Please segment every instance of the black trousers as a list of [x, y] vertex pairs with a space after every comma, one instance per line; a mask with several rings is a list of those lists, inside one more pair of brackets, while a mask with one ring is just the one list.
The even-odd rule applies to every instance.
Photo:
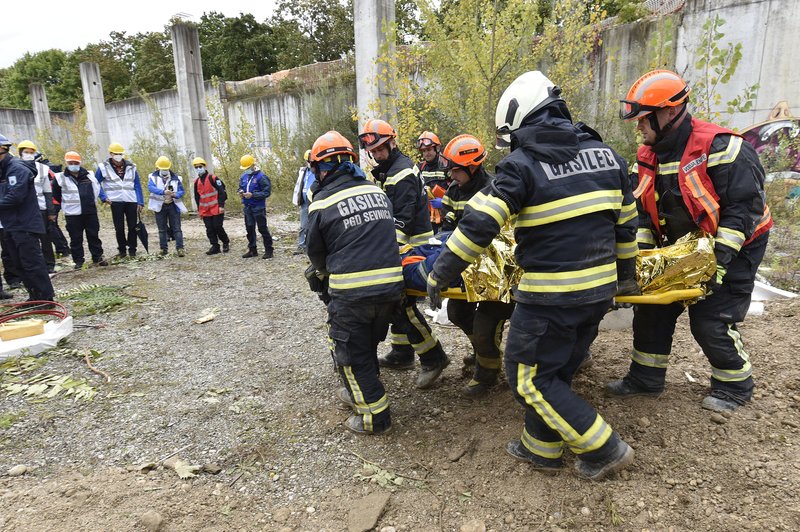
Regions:
[[70, 250], [68, 242], [58, 224], [58, 212], [56, 212], [56, 220], [52, 221], [48, 220], [46, 226], [51, 241], [55, 247], [55, 251], [62, 256], [66, 256], [70, 254]]
[[361, 416], [365, 430], [380, 430], [390, 423], [390, 409], [384, 386], [380, 380], [377, 353], [378, 344], [385, 339], [389, 323], [396, 311], [398, 302], [353, 302], [334, 298], [328, 304], [328, 313], [329, 335], [333, 343], [334, 355], [339, 373], [353, 400], [355, 414]]
[[216, 215], [202, 217], [206, 230], [207, 237], [211, 245], [218, 248], [221, 241], [224, 245], [228, 245], [230, 241], [228, 236], [223, 226], [224, 220], [224, 213]]
[[598, 326], [610, 305], [610, 300], [575, 307], [559, 307], [517, 303], [511, 318], [505, 356], [506, 372], [509, 384], [515, 398], [525, 409], [525, 426], [520, 440], [528, 450], [542, 457], [553, 459], [561, 456], [564, 445], [588, 462], [598, 461], [607, 457], [618, 437], [593, 407], [571, 389], [572, 378], [597, 334]]
[[421, 365], [434, 365], [440, 362], [445, 356], [443, 348], [425, 318], [416, 305], [417, 298], [408, 296], [403, 304], [402, 310], [392, 322], [391, 327], [391, 336], [392, 350], [407, 353], [411, 358], [415, 352], [419, 356]]
[[[55, 266], [55, 256], [51, 239], [48, 232], [46, 231], [39, 235], [39, 241], [48, 271], [54, 270]], [[48, 214], [46, 210], [42, 210], [41, 213], [45, 229], [47, 228], [49, 223]]]
[[27, 290], [31, 300], [53, 300], [54, 292], [39, 241], [39, 235], [25, 231], [7, 231], [10, 240], [13, 244], [17, 262], [23, 283]]
[[89, 251], [93, 262], [99, 262], [103, 257], [103, 250], [102, 243], [99, 237], [99, 219], [96, 213], [91, 214], [71, 215], [66, 215], [66, 227], [70, 237], [70, 247], [72, 258], [76, 265], [82, 265], [85, 261], [83, 245], [83, 235], [86, 234], [86, 239], [88, 243]]
[[[712, 367], [711, 388], [725, 391], [744, 402], [751, 398], [754, 385], [751, 365], [736, 324], [744, 320], [750, 304], [757, 269], [763, 258], [768, 242], [767, 233], [742, 249], [729, 265], [722, 286], [705, 299], [689, 307], [690, 328], [693, 336], [702, 349]], [[686, 309], [678, 303], [670, 305], [639, 305], [634, 308], [633, 332], [634, 336], [634, 348], [628, 379], [645, 388], [655, 391], [663, 389], [677, 319]]]
[[261, 207], [255, 207], [244, 205], [243, 210], [249, 249], [257, 250], [256, 237], [256, 227], [262, 238], [265, 251], [273, 251], [273, 240], [268, 227], [266, 213], [266, 209]]
[[16, 247], [11, 237], [10, 233], [0, 228], [0, 256], [3, 266], [3, 275], [6, 281], [10, 285], [18, 284], [22, 282], [22, 275], [20, 270]]
[[473, 379], [478, 382], [489, 384], [495, 384], [501, 365], [501, 347], [504, 324], [511, 317], [514, 307], [513, 303], [505, 303], [497, 301], [485, 301], [477, 303], [471, 303], [464, 300], [449, 299], [447, 303], [448, 318], [466, 334], [471, 343], [476, 355], [476, 361]]
[[135, 254], [137, 247], [137, 238], [135, 228], [137, 222], [138, 206], [137, 202], [120, 202], [114, 201], [111, 206], [113, 221], [119, 253], [124, 254], [128, 253]]

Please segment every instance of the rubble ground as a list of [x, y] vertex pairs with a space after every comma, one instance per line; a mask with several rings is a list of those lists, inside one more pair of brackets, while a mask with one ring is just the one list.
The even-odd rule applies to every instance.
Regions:
[[[450, 364], [438, 386], [424, 392], [414, 388], [415, 371], [383, 372], [396, 430], [386, 437], [359, 437], [345, 431], [334, 394], [337, 384], [326, 342], [324, 306], [307, 288], [303, 275], [308, 259], [293, 255], [297, 223], [271, 214], [271, 227], [277, 237], [275, 260], [239, 258], [246, 247], [241, 217], [225, 221], [233, 239], [232, 253], [208, 257], [203, 224], [194, 218], [184, 220], [187, 257], [123, 262], [106, 268], [66, 269], [53, 279], [58, 292], [89, 284], [120, 286], [137, 301], [118, 310], [76, 318], [77, 328], [65, 349], [40, 355], [38, 372], [84, 379], [97, 391], [92, 400], [0, 394], [0, 530], [367, 530], [557, 530], [800, 530], [800, 370], [797, 366], [799, 301], [769, 302], [763, 315], [751, 317], [740, 327], [758, 385], [753, 403], [726, 418], [699, 408], [708, 385], [709, 367], [689, 332], [685, 315], [679, 323], [665, 393], [659, 398], [614, 399], [603, 396], [603, 384], [627, 371], [631, 331], [602, 331], [593, 347], [594, 364], [576, 377], [575, 387], [636, 450], [635, 465], [615, 478], [595, 483], [579, 480], [570, 467], [556, 476], [544, 476], [505, 454], [505, 442], [521, 435], [523, 411], [503, 385], [482, 401], [467, 401], [460, 392], [466, 382], [458, 363]], [[455, 363], [467, 354], [467, 340], [456, 328], [434, 327]], [[111, 376], [108, 384], [74, 355], [92, 349], [102, 351], [92, 364]], [[108, 257], [116, 249], [109, 223], [101, 231]], [[154, 225], [151, 229], [151, 251], [159, 246]], [[214, 319], [198, 325], [194, 320], [212, 314]]]

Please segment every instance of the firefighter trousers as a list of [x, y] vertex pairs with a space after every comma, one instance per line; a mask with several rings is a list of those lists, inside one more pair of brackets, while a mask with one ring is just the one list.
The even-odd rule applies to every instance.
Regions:
[[[751, 397], [754, 386], [751, 364], [736, 323], [743, 321], [749, 307], [757, 270], [767, 246], [768, 233], [743, 248], [731, 262], [721, 286], [703, 300], [688, 307], [690, 327], [693, 336], [702, 349], [711, 366], [711, 389], [723, 391], [741, 402], [747, 402]], [[633, 332], [634, 340], [631, 366], [627, 378], [635, 384], [645, 389], [655, 391], [663, 390], [676, 322], [685, 309], [680, 303], [668, 305], [640, 305], [634, 308]]]
[[420, 358], [420, 363], [424, 366], [436, 365], [444, 359], [445, 354], [440, 342], [422, 314], [417, 307], [417, 297], [407, 297], [397, 318], [392, 321], [391, 330], [391, 336], [392, 350], [408, 354], [411, 358], [415, 352]]
[[515, 304], [496, 301], [486, 301], [471, 303], [464, 300], [450, 299], [447, 305], [448, 318], [463, 331], [470, 341], [475, 353], [476, 362], [474, 370], [473, 381], [490, 385], [495, 383], [501, 366], [501, 359], [502, 353], [501, 346], [504, 324], [511, 317]]
[[379, 431], [391, 424], [389, 404], [385, 389], [379, 378], [379, 369], [377, 357], [377, 347], [385, 338], [391, 320], [396, 313], [399, 302], [386, 301], [378, 302], [367, 302], [349, 301], [333, 298], [328, 304], [328, 314], [329, 336], [333, 343], [333, 351], [339, 374], [353, 401], [355, 414], [362, 417], [364, 428], [369, 431]]
[[564, 307], [533, 305], [518, 302], [512, 314], [505, 355], [506, 375], [515, 399], [525, 408], [525, 424], [521, 439], [524, 446], [533, 453], [543, 458], [559, 459], [565, 446], [588, 462], [602, 461], [612, 452], [618, 437], [593, 407], [575, 393], [571, 387], [573, 377], [598, 331], [598, 325], [612, 302], [605, 300], [600, 302], [574, 307]]

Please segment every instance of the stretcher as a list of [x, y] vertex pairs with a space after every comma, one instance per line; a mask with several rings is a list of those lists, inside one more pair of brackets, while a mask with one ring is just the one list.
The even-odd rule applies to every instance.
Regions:
[[[633, 296], [620, 296], [615, 298], [615, 303], [634, 304], [657, 304], [664, 305], [676, 302], [696, 299], [704, 295], [703, 289], [698, 288], [691, 289], [674, 290], [658, 294], [652, 294]], [[442, 298], [466, 300], [466, 291], [456, 288], [451, 288], [442, 292]], [[406, 294], [410, 296], [421, 297], [427, 297], [427, 293], [411, 289], [407, 289]]]

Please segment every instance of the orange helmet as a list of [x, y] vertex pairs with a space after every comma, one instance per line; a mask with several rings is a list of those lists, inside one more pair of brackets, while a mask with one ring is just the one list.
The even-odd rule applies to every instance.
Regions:
[[663, 108], [675, 107], [686, 101], [691, 90], [686, 82], [677, 74], [668, 70], [654, 70], [640, 77], [631, 87], [624, 100], [620, 100], [623, 105], [619, 116], [624, 120], [637, 120], [653, 112]]
[[441, 147], [441, 143], [439, 137], [434, 133], [429, 131], [425, 131], [418, 137], [417, 144], [417, 148], [421, 150], [423, 147], [434, 146]]
[[359, 136], [359, 142], [361, 147], [366, 150], [370, 151], [382, 145], [389, 140], [397, 136], [395, 129], [386, 121], [379, 119], [370, 119], [365, 123]]
[[463, 134], [452, 139], [443, 150], [441, 155], [447, 162], [449, 167], [478, 167], [486, 157], [486, 150], [477, 138], [471, 135]]
[[357, 155], [351, 143], [342, 135], [336, 131], [329, 131], [316, 139], [310, 151], [310, 162], [322, 162], [336, 155], [349, 155], [351, 161], [357, 160]]
[[82, 161], [81, 162], [81, 157], [77, 152], [73, 151], [68, 151], [67, 153], [66, 151], [64, 158], [65, 162], [76, 162], [80, 164]]

